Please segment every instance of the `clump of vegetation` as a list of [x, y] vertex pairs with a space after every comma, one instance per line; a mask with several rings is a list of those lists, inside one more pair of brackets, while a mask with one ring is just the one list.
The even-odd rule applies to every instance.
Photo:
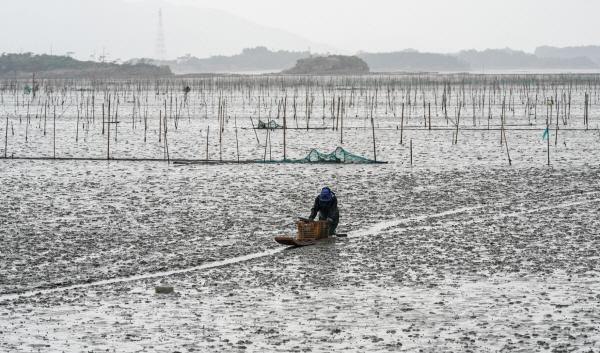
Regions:
[[43, 77], [67, 77], [72, 78], [96, 76], [121, 77], [141, 77], [172, 76], [171, 70], [166, 66], [156, 66], [148, 63], [142, 62], [134, 64], [125, 64], [109, 63], [89, 61], [80, 61], [68, 56], [43, 55], [35, 55], [31, 53], [25, 53], [23, 54], [4, 54], [0, 55], [0, 77], [27, 77], [33, 74]]
[[366, 62], [357, 56], [352, 56], [333, 55], [329, 56], [312, 57], [303, 59], [299, 59], [294, 67], [288, 70], [283, 71], [283, 73], [290, 74], [330, 74], [334, 75], [343, 74], [362, 74], [369, 73], [370, 69]]

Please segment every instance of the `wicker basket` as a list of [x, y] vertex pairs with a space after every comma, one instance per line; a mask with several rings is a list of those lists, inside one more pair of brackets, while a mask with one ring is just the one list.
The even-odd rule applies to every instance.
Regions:
[[313, 240], [325, 238], [329, 237], [329, 227], [327, 221], [313, 221], [307, 222], [303, 221], [299, 221], [296, 223], [297, 227], [297, 240]]

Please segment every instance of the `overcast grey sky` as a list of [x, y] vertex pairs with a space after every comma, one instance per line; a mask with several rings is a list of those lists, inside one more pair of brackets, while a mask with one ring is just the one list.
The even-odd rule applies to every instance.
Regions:
[[600, 44], [600, 1], [596, 0], [308, 0], [295, 1], [275, 0], [170, 0], [177, 3], [186, 3], [194, 6], [219, 8], [259, 23], [293, 32], [314, 41], [320, 41], [347, 50], [394, 50], [400, 48], [412, 47], [420, 50], [449, 52], [467, 48], [489, 48], [510, 47], [531, 51], [538, 45], [547, 44], [559, 45]]
[[597, 20], [600, 15], [600, 0], [505, 0], [501, 1], [473, 0], [244, 0], [2, 0], [0, 15], [0, 52], [26, 51], [64, 53], [72, 50], [81, 58], [105, 50], [114, 58], [153, 56], [156, 41], [158, 8], [163, 7], [168, 56], [175, 57], [188, 53], [200, 57], [217, 54], [233, 54], [245, 47], [263, 44], [273, 49], [289, 49], [304, 50], [310, 47], [315, 51], [338, 51], [344, 53], [353, 53], [357, 51], [391, 51], [413, 48], [421, 51], [450, 52], [473, 48], [477, 49], [510, 47], [531, 52], [539, 45], [551, 45], [562, 46], [600, 44]]

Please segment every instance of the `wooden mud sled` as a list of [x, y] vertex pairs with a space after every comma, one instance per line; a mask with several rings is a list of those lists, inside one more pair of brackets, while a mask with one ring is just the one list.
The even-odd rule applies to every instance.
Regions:
[[320, 241], [335, 237], [347, 237], [347, 234], [341, 234], [329, 235], [329, 226], [327, 221], [312, 221], [305, 219], [299, 219], [296, 223], [297, 232], [295, 236], [278, 236], [274, 238], [277, 243], [284, 245], [298, 247], [307, 246], [316, 244]]

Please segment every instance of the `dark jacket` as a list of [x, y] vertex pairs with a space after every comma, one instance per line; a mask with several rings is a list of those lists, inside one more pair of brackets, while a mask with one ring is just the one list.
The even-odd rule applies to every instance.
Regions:
[[332, 200], [325, 202], [320, 200], [318, 196], [316, 198], [313, 207], [311, 211], [310, 219], [314, 219], [320, 211], [320, 219], [324, 220], [330, 217], [336, 224], [339, 219], [339, 212], [337, 203], [337, 199], [335, 195], [333, 195]]

